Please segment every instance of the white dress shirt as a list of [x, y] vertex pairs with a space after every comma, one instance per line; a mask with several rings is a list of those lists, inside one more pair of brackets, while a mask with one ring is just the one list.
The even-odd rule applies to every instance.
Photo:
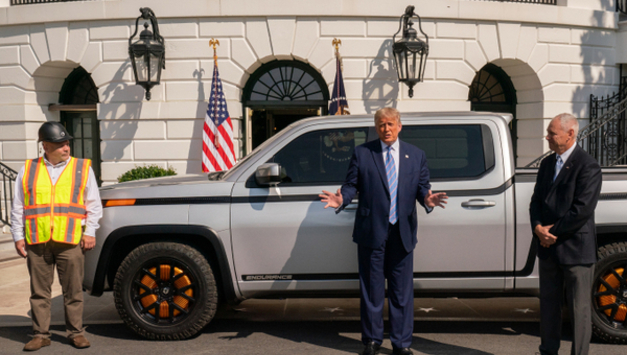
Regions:
[[[91, 167], [90, 168], [84, 195], [84, 201], [86, 208], [86, 219], [83, 219], [82, 223], [85, 227], [84, 235], [91, 236], [95, 236], [95, 232], [99, 227], [99, 221], [102, 216], [102, 205], [95, 175]], [[24, 226], [25, 222], [24, 211], [24, 192], [22, 183], [25, 167], [22, 167], [15, 181], [14, 196], [11, 215], [11, 232], [15, 242], [24, 239]], [[44, 161], [53, 184], [55, 184], [61, 174], [67, 165], [67, 160], [54, 165], [47, 160], [44, 153]]]
[[557, 156], [560, 156], [564, 166], [570, 156], [574, 150], [577, 144], [575, 142], [569, 149], [562, 154], [561, 155], [557, 154]]
[[[392, 147], [390, 151], [391, 151], [392, 157], [394, 158], [396, 173], [397, 177], [399, 177], [400, 153], [399, 151], [400, 145], [398, 138], [391, 146]], [[379, 142], [381, 142], [384, 165], [386, 162], [388, 151], [387, 149], [388, 145], [382, 141]], [[433, 207], [429, 207], [425, 205], [425, 207], [428, 213], [429, 213], [434, 209]]]

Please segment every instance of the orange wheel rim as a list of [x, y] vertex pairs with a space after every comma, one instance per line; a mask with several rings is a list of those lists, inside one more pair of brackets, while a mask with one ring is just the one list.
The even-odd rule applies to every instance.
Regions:
[[[623, 322], [627, 319], [627, 306], [624, 304], [619, 304], [613, 318], [612, 316], [613, 308], [607, 308], [602, 311], [614, 321]], [[597, 297], [597, 302], [600, 307], [608, 307], [617, 303], [617, 297], [612, 294], [605, 294]], [[621, 283], [614, 273], [610, 272], [601, 278], [603, 281], [614, 290], [620, 289]], [[605, 293], [609, 290], [602, 282], [597, 289], [598, 293]], [[617, 268], [613, 270], [623, 278], [624, 268]]]
[[[157, 308], [159, 318], [168, 319], [170, 316], [171, 307], [173, 307], [172, 314], [175, 317], [181, 314], [181, 310], [188, 311], [190, 307], [190, 300], [194, 295], [191, 278], [186, 275], [182, 269], [168, 264], [161, 264], [157, 274], [157, 267], [149, 268], [147, 273], [142, 276], [139, 282], [144, 286], [139, 289], [140, 303], [144, 309], [148, 309], [149, 314], [156, 316]], [[175, 295], [171, 297], [165, 297], [166, 291], [159, 289], [160, 285], [170, 285], [172, 289], [166, 293], [172, 292]], [[146, 288], [153, 292], [148, 295], [143, 295], [147, 292]]]

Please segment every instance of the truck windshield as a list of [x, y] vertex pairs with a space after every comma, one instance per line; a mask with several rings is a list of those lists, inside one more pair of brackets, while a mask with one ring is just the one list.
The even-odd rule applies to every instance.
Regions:
[[243, 158], [238, 161], [232, 168], [222, 174], [222, 175], [216, 178], [220, 180], [226, 179], [232, 175], [240, 167], [250, 160], [266, 147], [276, 140], [288, 131], [291, 131], [288, 129], [283, 129], [278, 133], [268, 139], [261, 144], [257, 147], [250, 153]]

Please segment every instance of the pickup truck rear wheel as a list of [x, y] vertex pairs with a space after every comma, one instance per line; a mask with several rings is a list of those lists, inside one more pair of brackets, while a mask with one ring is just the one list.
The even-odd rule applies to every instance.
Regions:
[[114, 282], [114, 295], [116, 307], [120, 316], [129, 327], [140, 335], [148, 339], [169, 340], [186, 339], [200, 331], [215, 315], [218, 299], [215, 279], [211, 268], [204, 256], [195, 249], [187, 245], [167, 242], [157, 242], [140, 246], [131, 252], [123, 261], [117, 271]]
[[599, 260], [596, 265], [594, 282], [592, 291], [593, 295], [592, 303], [593, 307], [592, 317], [594, 334], [606, 342], [617, 344], [627, 344], [627, 243], [621, 242], [619, 243], [614, 243], [603, 246], [598, 249]]

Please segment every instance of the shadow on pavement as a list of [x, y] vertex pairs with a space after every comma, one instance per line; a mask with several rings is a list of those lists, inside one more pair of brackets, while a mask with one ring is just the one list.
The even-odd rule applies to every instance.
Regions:
[[[0, 338], [24, 343], [30, 341], [31, 337], [29, 336], [32, 332], [32, 327], [28, 326], [15, 326], [11, 327], [0, 327]], [[7, 315], [0, 316], [0, 320], [5, 324], [13, 323], [14, 324], [24, 324], [24, 322], [30, 322], [30, 318], [21, 316]]]
[[[18, 343], [25, 344], [32, 339], [32, 326], [20, 326], [18, 327], [0, 327], [0, 338], [2, 338], [13, 341]], [[51, 342], [56, 343], [69, 344], [69, 340], [65, 336], [65, 326], [58, 325], [50, 326], [51, 336]], [[3, 349], [0, 347], [0, 353], [3, 353]], [[17, 317], [22, 321], [24, 317]], [[30, 320], [29, 317], [25, 319]]]
[[[234, 333], [234, 335], [219, 336], [220, 339], [235, 340], [247, 338], [259, 333], [298, 343], [308, 344], [331, 349], [356, 353], [361, 352], [363, 346], [358, 337], [361, 331], [360, 323], [356, 321], [304, 322], [253, 322], [238, 320], [226, 320], [220, 319], [212, 322], [204, 329], [202, 333]], [[443, 333], [457, 335], [466, 334], [470, 335], [485, 334], [516, 336], [522, 334], [538, 336], [538, 325], [534, 323], [456, 322], [415, 322], [414, 334], [427, 333]], [[491, 353], [456, 345], [448, 344], [431, 340], [414, 335], [412, 348], [423, 354], [434, 355], [466, 354], [471, 355], [486, 355]], [[391, 354], [392, 349], [385, 348], [385, 343], [380, 354]], [[358, 334], [356, 339], [345, 336], [346, 333]], [[390, 339], [386, 328], [385, 339]]]
[[148, 340], [140, 336], [133, 331], [124, 324], [100, 324], [98, 325], [88, 325], [86, 331], [97, 336], [119, 340], [127, 340], [146, 341]]

